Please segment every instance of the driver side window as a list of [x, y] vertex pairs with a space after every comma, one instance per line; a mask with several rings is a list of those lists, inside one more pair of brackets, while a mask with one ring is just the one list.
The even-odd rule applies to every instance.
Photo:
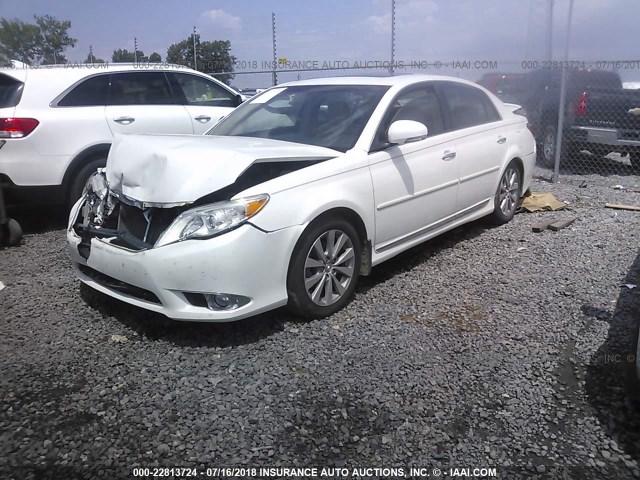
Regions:
[[400, 93], [394, 100], [386, 114], [373, 145], [372, 146], [372, 151], [381, 150], [388, 146], [386, 137], [388, 129], [393, 122], [399, 120], [412, 120], [424, 124], [428, 130], [428, 138], [438, 135], [445, 132], [444, 116], [442, 110], [437, 94], [433, 86], [423, 85]]
[[394, 103], [397, 110], [390, 124], [398, 120], [411, 120], [419, 122], [427, 126], [429, 138], [436, 135], [445, 132], [444, 121], [438, 98], [433, 88], [420, 88], [422, 89], [412, 91], [398, 97]]

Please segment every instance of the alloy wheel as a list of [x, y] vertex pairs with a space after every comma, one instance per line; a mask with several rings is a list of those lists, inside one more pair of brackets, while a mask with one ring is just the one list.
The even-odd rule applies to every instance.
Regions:
[[509, 216], [515, 211], [519, 195], [520, 185], [519, 172], [515, 167], [509, 166], [503, 175], [500, 184], [499, 203], [500, 209], [505, 216]]
[[348, 235], [340, 230], [333, 229], [323, 233], [315, 240], [306, 256], [304, 271], [305, 290], [313, 303], [320, 306], [328, 306], [339, 300], [345, 293], [354, 275], [355, 267], [355, 258], [353, 244]]
[[554, 132], [550, 131], [545, 135], [543, 143], [543, 152], [545, 160], [548, 164], [554, 160], [555, 145], [556, 141]]

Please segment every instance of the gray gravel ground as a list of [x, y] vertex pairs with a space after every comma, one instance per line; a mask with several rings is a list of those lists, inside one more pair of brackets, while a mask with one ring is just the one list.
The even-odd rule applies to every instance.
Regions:
[[[71, 273], [61, 224], [27, 236], [20, 247], [0, 251], [0, 280], [7, 285], [0, 293], [0, 478], [132, 478], [132, 467], [175, 466], [204, 468], [226, 466], [360, 466], [497, 467], [498, 478], [640, 478], [640, 408], [629, 399], [628, 377], [640, 310], [640, 290], [620, 287], [623, 283], [640, 284], [640, 212], [605, 210], [604, 202], [640, 205], [640, 194], [613, 190], [615, 184], [640, 187], [639, 176], [568, 175], [557, 185], [545, 181], [548, 171], [538, 171], [533, 190], [552, 192], [574, 211], [519, 214], [510, 224], [492, 229], [479, 221], [410, 251], [381, 266], [362, 281], [354, 301], [340, 313], [321, 321], [300, 321], [281, 311], [226, 326], [171, 322], [82, 287]], [[531, 226], [544, 218], [578, 217], [573, 226], [558, 232], [532, 233]]]

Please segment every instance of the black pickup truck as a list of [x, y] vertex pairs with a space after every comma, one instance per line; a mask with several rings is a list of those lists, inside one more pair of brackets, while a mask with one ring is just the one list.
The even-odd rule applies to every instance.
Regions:
[[[603, 156], [612, 152], [629, 155], [633, 167], [640, 171], [640, 90], [623, 89], [619, 75], [615, 72], [599, 70], [568, 70], [567, 75], [567, 83], [564, 121], [563, 152], [570, 154], [586, 150], [596, 155]], [[522, 80], [522, 87], [518, 93], [519, 97], [510, 100], [523, 106], [534, 131], [538, 145], [539, 161], [546, 166], [554, 166], [560, 98], [561, 70], [538, 70], [528, 73]]]

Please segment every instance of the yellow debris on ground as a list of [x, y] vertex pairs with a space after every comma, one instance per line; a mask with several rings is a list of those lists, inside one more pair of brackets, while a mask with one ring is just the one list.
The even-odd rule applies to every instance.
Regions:
[[554, 211], [564, 209], [566, 204], [556, 199], [553, 194], [545, 192], [530, 192], [530, 194], [524, 197], [520, 206], [523, 209], [529, 212], [544, 211]]

